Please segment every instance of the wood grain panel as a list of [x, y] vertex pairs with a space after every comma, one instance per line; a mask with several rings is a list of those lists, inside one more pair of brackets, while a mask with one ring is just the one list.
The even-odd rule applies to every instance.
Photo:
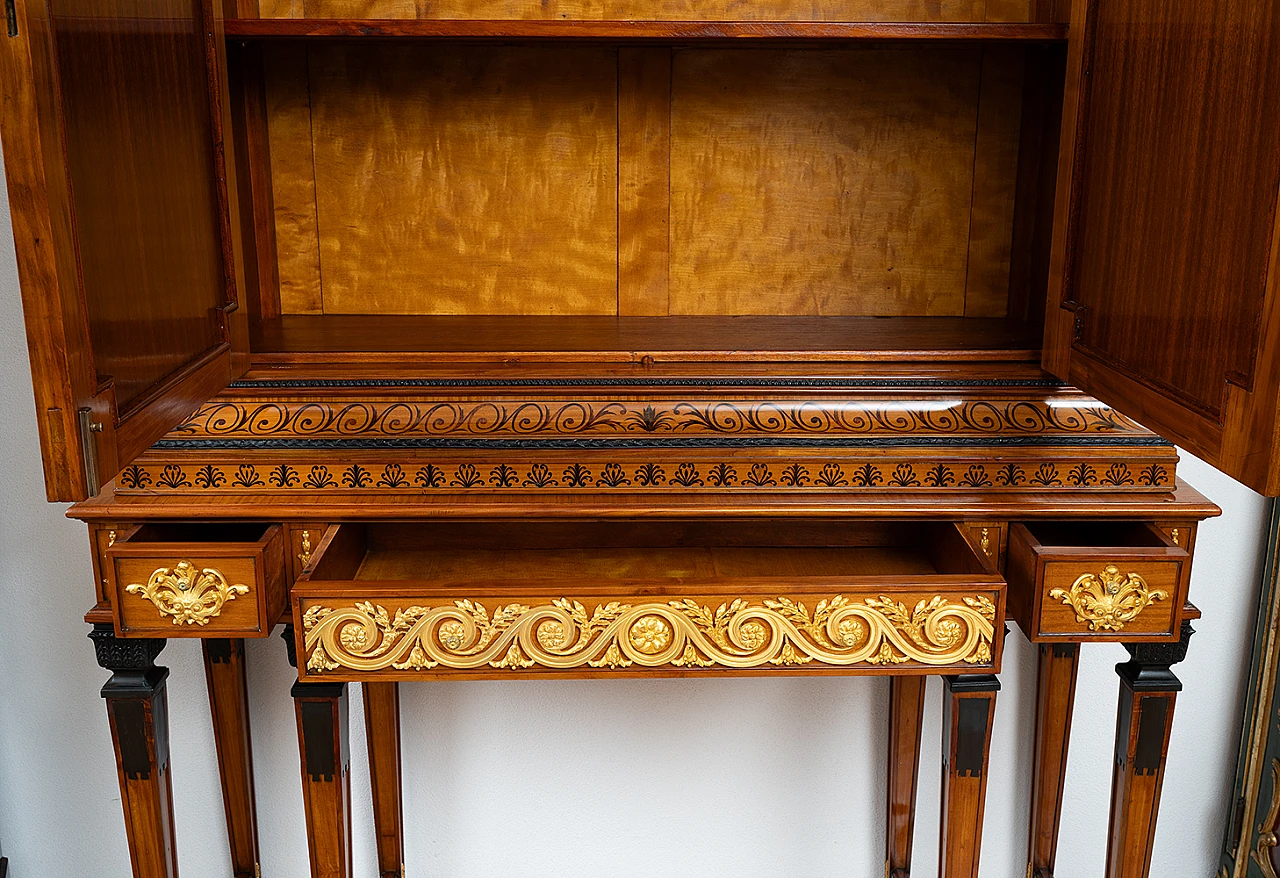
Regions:
[[1065, 295], [1079, 308], [1076, 347], [1102, 364], [1221, 423], [1228, 382], [1252, 389], [1269, 260], [1275, 194], [1280, 186], [1280, 114], [1261, 110], [1280, 102], [1280, 3], [1227, 0], [1171, 4], [1157, 0], [1122, 0], [1095, 5], [1084, 122], [1086, 132], [1077, 161], [1077, 232]]
[[154, 603], [139, 594], [126, 592], [127, 586], [133, 584], [145, 585], [154, 572], [161, 567], [172, 568], [180, 557], [176, 552], [164, 560], [137, 558], [119, 558], [115, 560], [112, 575], [117, 588], [118, 629], [123, 636], [171, 637], [207, 635], [216, 632], [222, 634], [252, 634], [260, 632], [263, 626], [260, 610], [262, 573], [252, 558], [189, 558], [197, 568], [212, 567], [220, 571], [230, 585], [245, 585], [249, 590], [226, 602], [217, 616], [211, 619], [206, 626], [175, 625], [172, 616], [164, 616]]
[[311, 50], [311, 104], [325, 312], [332, 313], [456, 314], [461, 313], [616, 314], [617, 254], [616, 50], [337, 44]]
[[485, 39], [532, 39], [551, 38], [584, 42], [597, 40], [810, 42], [824, 40], [960, 40], [1053, 42], [1066, 41], [1068, 28], [1064, 23], [1050, 22], [850, 21], [651, 20], [341, 18], [242, 18], [227, 21], [226, 34], [239, 37], [262, 38], [315, 36], [468, 38]]
[[912, 317], [890, 318], [745, 317], [647, 318], [512, 316], [450, 316], [304, 315], [284, 317], [255, 326], [254, 346], [259, 362], [338, 361], [368, 366], [379, 354], [438, 353], [441, 360], [463, 359], [476, 363], [519, 352], [526, 361], [536, 355], [549, 361], [575, 362], [590, 354], [592, 359], [629, 363], [648, 368], [669, 367], [681, 360], [703, 360], [702, 370], [733, 360], [736, 376], [746, 363], [760, 363], [763, 354], [772, 365], [783, 360], [833, 360], [846, 363], [873, 359], [881, 368], [886, 361], [930, 360], [999, 361], [1003, 363], [1035, 360], [1039, 328], [997, 319]]
[[672, 109], [671, 308], [672, 314], [963, 315], [981, 58], [979, 49], [891, 49], [804, 52], [715, 50], [677, 53], [674, 64]]
[[1028, 21], [1031, 0], [754, 0], [748, 3], [741, 0], [300, 0], [262, 0], [262, 17], [299, 17], [298, 6], [303, 6], [305, 18], [428, 19], [500, 19], [671, 20], [914, 21], [941, 22]]
[[618, 247], [618, 312], [620, 316], [665, 316], [668, 312], [668, 271], [669, 249], [671, 72], [671, 49], [620, 49], [618, 59]]
[[80, 270], [95, 372], [100, 382], [113, 381], [116, 400], [122, 412], [160, 382], [225, 341], [219, 309], [229, 295], [222, 250], [222, 222], [215, 176], [215, 147], [202, 19], [198, 6], [173, 0], [141, 5], [115, 0], [55, 0], [49, 6], [56, 48], [68, 176], [71, 182]]
[[[1167, 596], [1151, 603], [1135, 618], [1123, 625], [1124, 635], [1172, 635], [1175, 631], [1182, 600], [1185, 596], [1180, 587], [1182, 575], [1181, 563], [1177, 561], [1140, 562], [1118, 561], [1117, 565], [1124, 576], [1134, 573], [1142, 577], [1150, 589], [1162, 592]], [[1056, 588], [1069, 593], [1073, 583], [1085, 573], [1098, 575], [1107, 558], [1101, 555], [1094, 563], [1048, 562], [1044, 566], [1038, 634], [1043, 636], [1066, 635], [1086, 637], [1094, 632], [1087, 621], [1080, 621], [1070, 605], [1049, 595]], [[1098, 632], [1105, 637], [1107, 632]]]
[[258, 0], [260, 18], [301, 18], [305, 16], [304, 4], [303, 0]]
[[1018, 179], [1022, 101], [1025, 54], [1020, 48], [988, 47], [983, 50], [980, 99], [974, 165], [972, 204], [970, 221], [968, 267], [965, 288], [965, 315], [972, 317], [1001, 317], [1008, 313], [1016, 186]]
[[574, 578], [614, 580], [663, 578], [710, 578], [891, 575], [933, 575], [938, 572], [917, 547], [861, 547], [850, 549], [833, 547], [609, 548], [594, 547], [585, 549], [478, 549], [416, 550], [398, 549], [369, 552], [355, 579], [370, 580], [426, 579], [434, 583], [473, 580], [481, 570], [484, 576], [519, 581]]
[[268, 144], [272, 182], [272, 195], [278, 265], [280, 311], [287, 314], [321, 313], [323, 306], [316, 207], [315, 176], [307, 57], [308, 47], [300, 43], [267, 46], [263, 54], [268, 122]]
[[985, 22], [1025, 22], [1033, 20], [1035, 0], [985, 0]]
[[230, 46], [229, 79], [236, 149], [239, 159], [239, 201], [252, 221], [241, 225], [242, 250], [246, 281], [243, 298], [255, 319], [278, 317], [280, 312], [278, 258], [276, 241], [264, 65], [262, 57], [263, 45], [234, 42]]

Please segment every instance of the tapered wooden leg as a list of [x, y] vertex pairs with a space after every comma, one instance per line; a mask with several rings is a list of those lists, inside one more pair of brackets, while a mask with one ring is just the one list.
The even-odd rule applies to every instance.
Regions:
[[1106, 878], [1148, 878], [1161, 790], [1174, 710], [1175, 696], [1183, 686], [1170, 669], [1171, 665], [1183, 659], [1192, 630], [1189, 623], [1183, 623], [1181, 643], [1126, 645], [1133, 659], [1116, 667], [1120, 680], [1119, 702]]
[[993, 675], [945, 677], [943, 728], [944, 741], [940, 855], [940, 878], [977, 878], [981, 843], [991, 733], [998, 681]]
[[403, 878], [403, 823], [398, 685], [394, 683], [362, 683], [376, 836], [380, 878]]
[[352, 866], [347, 683], [294, 683], [291, 693], [295, 701], [302, 761], [302, 778], [312, 878], [352, 878]]
[[168, 741], [166, 680], [169, 669], [155, 666], [154, 659], [164, 647], [165, 640], [122, 640], [114, 637], [111, 625], [95, 625], [91, 635], [100, 665], [114, 672], [101, 693], [106, 705], [115, 751], [127, 836], [135, 878], [177, 878], [177, 868]]
[[1079, 648], [1077, 644], [1042, 644], [1039, 648], [1036, 725], [1034, 746], [1028, 875], [1032, 878], [1053, 878], [1068, 752], [1068, 744], [1078, 668]]
[[926, 678], [922, 676], [895, 676], [890, 679], [890, 702], [889, 711], [890, 747], [888, 771], [887, 856], [886, 874], [893, 878], [908, 878], [910, 871]]
[[259, 856], [244, 647], [243, 639], [211, 639], [202, 641], [206, 676], [227, 822], [233, 878], [255, 878], [258, 873]]

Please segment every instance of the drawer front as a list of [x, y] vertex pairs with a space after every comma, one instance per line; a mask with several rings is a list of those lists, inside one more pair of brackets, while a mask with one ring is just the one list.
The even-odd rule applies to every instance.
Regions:
[[[1011, 526], [1008, 567], [1011, 615], [1033, 640], [1120, 641], [1169, 640], [1177, 637], [1190, 571], [1190, 556], [1163, 531], [1144, 523], [1127, 523], [1117, 527], [1115, 545], [1081, 545], [1047, 542], [1022, 523]], [[1105, 525], [1089, 524], [1093, 529], [1105, 529]]]
[[1177, 627], [1182, 563], [1177, 561], [1109, 561], [1104, 555], [1088, 561], [1047, 561], [1044, 565], [1039, 633], [1046, 636], [1082, 634], [1111, 635], [1172, 635]]
[[408, 583], [370, 583], [356, 595], [322, 585], [295, 587], [295, 621], [302, 679], [337, 678], [352, 680], [407, 679], [423, 676], [461, 678], [532, 675], [601, 676], [647, 673], [662, 676], [723, 672], [770, 673], [935, 673], [944, 668], [987, 674], [997, 668], [1004, 609], [1002, 588], [921, 589], [904, 583], [894, 588], [806, 590], [744, 588], [732, 593], [660, 594], [641, 588], [634, 594], [595, 594], [582, 590], [513, 595], [475, 591], [443, 593], [422, 583], [418, 592]]
[[245, 637], [266, 636], [286, 604], [284, 576], [282, 527], [273, 524], [256, 542], [173, 542], [119, 541], [106, 552], [108, 588], [111, 592], [117, 633], [126, 637]]

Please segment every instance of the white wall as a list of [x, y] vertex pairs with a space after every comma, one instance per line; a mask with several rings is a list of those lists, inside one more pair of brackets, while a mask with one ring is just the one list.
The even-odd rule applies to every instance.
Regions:
[[[446, 684], [402, 686], [409, 876], [695, 876], [883, 875], [886, 680], [781, 677], [768, 679]], [[85, 529], [44, 500], [7, 205], [0, 204], [0, 694], [0, 842], [14, 878], [129, 874], [129, 865], [107, 723], [98, 690], [108, 675], [96, 666], [81, 615], [93, 598]], [[1206, 878], [1214, 871], [1231, 783], [1265, 521], [1264, 500], [1197, 461], [1184, 458], [1181, 473], [1226, 510], [1200, 536], [1192, 597], [1205, 612], [1187, 662], [1175, 669], [1187, 685], [1178, 706], [1152, 876]], [[170, 667], [171, 741], [180, 867], [185, 878], [230, 875], [226, 836], [199, 647], [195, 641], [171, 641], [160, 661]], [[296, 735], [283, 644], [276, 637], [248, 644], [264, 877], [307, 876]], [[1117, 686], [1112, 666], [1127, 657], [1118, 645], [1083, 650], [1058, 873], [1063, 878], [1102, 874]], [[982, 876], [996, 878], [1024, 875], [1035, 653], [1016, 635], [1008, 640], [993, 746]], [[914, 875], [927, 878], [936, 862], [940, 687], [931, 680]], [[358, 687], [352, 687], [356, 876], [376, 875]]]

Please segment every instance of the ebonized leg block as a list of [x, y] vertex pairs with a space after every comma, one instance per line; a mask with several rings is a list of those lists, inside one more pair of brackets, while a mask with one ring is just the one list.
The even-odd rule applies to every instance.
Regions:
[[168, 740], [166, 679], [169, 669], [155, 666], [154, 659], [164, 647], [166, 641], [149, 639], [123, 640], [114, 637], [111, 625], [95, 625], [90, 637], [94, 642], [99, 664], [113, 672], [101, 693], [105, 700], [116, 757], [125, 824], [135, 878], [177, 878], [176, 852]]
[[890, 746], [888, 770], [887, 855], [886, 873], [892, 878], [908, 878], [910, 872], [918, 774], [926, 681], [924, 676], [895, 676], [890, 679], [890, 703], [889, 712]]
[[1169, 668], [1184, 658], [1192, 629], [1189, 623], [1183, 622], [1181, 642], [1170, 644], [1125, 644], [1133, 660], [1115, 666], [1120, 679], [1119, 701], [1106, 873], [1107, 878], [1148, 878], [1153, 842], [1176, 697], [1183, 685]]
[[257, 878], [259, 855], [244, 645], [241, 639], [211, 639], [202, 641], [205, 668], [226, 816], [233, 878]]
[[362, 683], [376, 836], [380, 878], [402, 878], [404, 868], [400, 733], [398, 683]]
[[302, 780], [312, 878], [352, 878], [348, 713], [347, 683], [294, 683], [291, 693], [295, 701], [302, 761]]
[[998, 680], [993, 675], [945, 677], [943, 728], [944, 739], [940, 855], [940, 878], [977, 878], [981, 843], [991, 734]]
[[1062, 800], [1068, 754], [1068, 747], [1079, 660], [1079, 644], [1043, 644], [1039, 646], [1036, 720], [1034, 746], [1028, 875], [1034, 878], [1052, 878], [1062, 809]]

